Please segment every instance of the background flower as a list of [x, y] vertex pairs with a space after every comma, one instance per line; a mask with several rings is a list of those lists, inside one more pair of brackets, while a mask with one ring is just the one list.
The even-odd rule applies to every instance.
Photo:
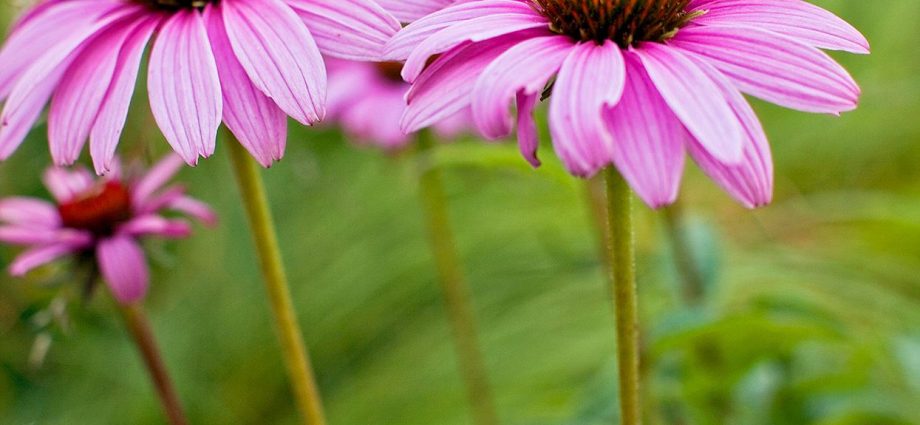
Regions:
[[[409, 106], [402, 122], [405, 131], [413, 131], [471, 105], [477, 126], [487, 138], [507, 137], [514, 125], [507, 106], [516, 98], [519, 143], [527, 159], [536, 165], [537, 136], [531, 113], [540, 97], [550, 93], [549, 122], [555, 148], [570, 173], [586, 177], [613, 163], [641, 198], [653, 208], [668, 204], [676, 199], [687, 151], [714, 180], [742, 203], [751, 208], [771, 201], [773, 180], [772, 159], [763, 129], [741, 91], [798, 110], [835, 114], [855, 109], [860, 90], [848, 73], [818, 48], [868, 53], [868, 43], [858, 31], [829, 12], [799, 0], [777, 2], [762, 0], [665, 0], [628, 3], [560, 0], [481, 0], [454, 5], [411, 23], [388, 44], [387, 58], [408, 58], [402, 75], [414, 85], [407, 97]], [[429, 67], [427, 61], [440, 55]]]
[[163, 217], [162, 213], [169, 210], [183, 213], [209, 224], [215, 224], [216, 217], [207, 205], [185, 195], [182, 187], [176, 186], [163, 189], [163, 185], [175, 174], [183, 163], [179, 156], [169, 156], [156, 165], [146, 174], [137, 178], [123, 175], [117, 164], [109, 176], [96, 179], [85, 169], [66, 170], [59, 168], [49, 168], [44, 175], [45, 184], [55, 199], [55, 204], [34, 198], [14, 197], [0, 199], [0, 241], [29, 247], [9, 265], [10, 274], [20, 276], [37, 267], [66, 256], [80, 256], [88, 254], [95, 259], [102, 276], [116, 298], [123, 303], [131, 303], [145, 296], [149, 280], [145, 256], [139, 240], [146, 236], [181, 238], [188, 236], [191, 227], [183, 220]]
[[30, 9], [15, 25], [0, 54], [0, 99], [5, 99], [0, 132], [0, 160], [9, 157], [21, 143], [50, 98], [48, 133], [52, 157], [57, 164], [73, 164], [87, 139], [97, 173], [110, 172], [114, 154], [126, 118], [144, 48], [153, 37], [148, 74], [148, 89], [152, 114], [170, 145], [190, 165], [214, 153], [217, 128], [222, 120], [260, 163], [266, 167], [284, 155], [287, 115], [306, 125], [322, 119], [325, 113], [326, 77], [322, 54], [351, 59], [376, 59], [385, 41], [400, 28], [398, 22], [371, 0], [96, 0], [48, 1]]
[[[406, 110], [405, 96], [410, 86], [400, 78], [401, 62], [362, 62], [339, 60], [328, 60], [329, 75], [328, 122], [340, 124], [347, 134], [353, 137], [360, 143], [374, 144], [386, 149], [399, 149], [414, 139], [412, 135], [404, 133], [400, 126], [400, 119]], [[433, 130], [441, 140], [449, 140], [472, 127], [472, 117], [468, 108], [455, 113], [432, 125]]]

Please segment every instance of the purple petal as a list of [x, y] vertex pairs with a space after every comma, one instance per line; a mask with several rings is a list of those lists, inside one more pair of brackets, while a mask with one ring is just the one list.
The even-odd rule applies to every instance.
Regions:
[[42, 266], [65, 256], [78, 252], [81, 249], [65, 244], [56, 244], [33, 248], [28, 250], [16, 257], [9, 267], [10, 274], [17, 277], [23, 276], [27, 273], [35, 268]]
[[292, 9], [279, 0], [227, 0], [222, 3], [224, 21], [233, 50], [255, 86], [275, 101], [282, 110], [303, 124], [312, 124], [322, 119], [325, 114], [326, 74], [324, 63], [319, 50], [308, 29]]
[[199, 12], [192, 10], [178, 11], [164, 23], [150, 52], [148, 76], [148, 88], [151, 108], [155, 119], [169, 144], [189, 165], [196, 165], [200, 156], [208, 157], [214, 153], [216, 136], [222, 114], [222, 101], [215, 59], [211, 50], [203, 20]]
[[176, 155], [167, 155], [149, 170], [144, 177], [135, 184], [132, 188], [132, 198], [135, 208], [141, 208], [149, 199], [158, 190], [181, 169], [183, 162], [181, 158]]
[[495, 139], [504, 137], [511, 133], [513, 121], [509, 111], [509, 104], [519, 92], [526, 96], [542, 92], [547, 82], [559, 69], [565, 59], [576, 46], [568, 37], [548, 36], [526, 40], [512, 47], [500, 55], [483, 70], [472, 90], [472, 107], [473, 117], [479, 130], [486, 138]]
[[589, 42], [577, 45], [564, 61], [555, 81], [549, 107], [549, 123], [555, 149], [569, 171], [578, 176], [590, 176], [610, 163], [613, 140], [606, 128], [602, 112], [607, 107], [616, 105], [622, 96], [625, 77], [625, 67], [622, 53], [615, 43], [608, 41], [602, 46]]
[[208, 7], [205, 16], [212, 47], [216, 60], [223, 96], [223, 120], [240, 142], [261, 165], [268, 168], [275, 161], [280, 160], [284, 155], [287, 133], [287, 117], [270, 98], [254, 86], [233, 52], [221, 16], [220, 5]]
[[320, 50], [327, 56], [353, 60], [380, 60], [385, 44], [402, 28], [399, 22], [379, 5], [371, 0], [288, 0], [288, 4], [297, 12], [313, 36]]
[[719, 26], [684, 28], [670, 44], [700, 55], [734, 82], [740, 90], [773, 103], [802, 111], [834, 114], [855, 109], [860, 92], [859, 87], [845, 69], [820, 50], [797, 42], [789, 38], [755, 28]]
[[516, 102], [518, 107], [517, 118], [517, 128], [519, 149], [527, 161], [534, 167], [539, 167], [541, 163], [537, 155], [537, 151], [539, 146], [538, 131], [536, 123], [533, 116], [533, 111], [539, 98], [539, 94], [525, 95], [519, 92], [516, 98]]
[[21, 226], [48, 227], [58, 227], [60, 224], [60, 216], [55, 206], [48, 202], [38, 199], [22, 197], [10, 197], [0, 199], [0, 221]]
[[662, 97], [692, 135], [710, 152], [725, 162], [736, 163], [741, 161], [744, 137], [743, 129], [716, 82], [700, 68], [707, 65], [694, 57], [682, 53], [677, 49], [656, 43], [643, 43], [635, 52], [641, 60], [646, 70]]
[[170, 220], [160, 216], [154, 215], [144, 215], [133, 219], [120, 226], [118, 230], [120, 234], [127, 236], [136, 237], [148, 235], [153, 235], [171, 239], [187, 238], [191, 233], [191, 228], [188, 223], [182, 220]]
[[72, 170], [56, 167], [51, 167], [44, 172], [43, 181], [45, 185], [54, 198], [60, 203], [67, 202], [84, 193], [92, 187], [94, 183], [92, 175], [86, 170], [82, 168], [77, 168]]
[[149, 273], [143, 250], [133, 238], [122, 235], [117, 235], [112, 237], [99, 241], [96, 251], [98, 264], [102, 275], [116, 299], [123, 304], [133, 303], [141, 299], [145, 296], [149, 282]]
[[124, 43], [118, 56], [112, 79], [100, 109], [90, 132], [90, 151], [96, 173], [101, 175], [111, 173], [115, 166], [115, 153], [117, 145], [120, 139], [136, 84], [140, 63], [145, 49], [155, 28], [160, 24], [161, 20], [158, 16], [156, 19], [149, 19], [140, 24]]

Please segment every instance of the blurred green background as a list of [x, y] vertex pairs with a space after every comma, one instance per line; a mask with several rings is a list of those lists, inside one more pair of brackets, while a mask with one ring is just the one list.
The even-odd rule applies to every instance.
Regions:
[[[839, 118], [804, 114], [755, 103], [774, 147], [777, 178], [775, 204], [753, 213], [740, 208], [695, 169], [690, 169], [682, 190], [679, 228], [669, 228], [665, 214], [639, 207], [639, 263], [644, 345], [646, 410], [649, 424], [840, 425], [920, 424], [920, 94], [920, 2], [913, 0], [857, 1], [814, 1], [846, 18], [868, 36], [874, 51], [869, 57], [835, 54], [858, 79], [865, 93], [859, 110]], [[287, 156], [266, 177], [305, 338], [311, 349], [330, 424], [458, 425], [471, 423], [419, 211], [415, 159], [411, 153], [395, 156], [353, 147], [336, 130], [292, 127]], [[503, 425], [615, 424], [613, 319], [597, 254], [599, 237], [587, 201], [585, 183], [565, 176], [547, 145], [541, 151], [547, 166], [531, 171], [511, 145], [488, 145], [470, 140], [442, 147], [435, 156], [445, 170], [452, 218], [479, 317], [483, 348]], [[210, 202], [222, 216], [217, 230], [199, 229], [187, 241], [149, 244], [155, 279], [146, 308], [193, 424], [297, 424], [226, 150], [219, 145], [217, 155], [179, 176], [191, 193]], [[0, 275], [0, 424], [159, 424], [164, 420], [141, 363], [104, 291], [85, 304], [74, 295], [75, 277], [64, 264], [43, 269], [20, 281]], [[41, 126], [14, 156], [0, 167], [0, 195], [25, 194], [47, 197], [38, 176], [50, 160]], [[153, 159], [167, 150], [139, 94], [121, 153]], [[674, 257], [673, 232], [684, 235], [705, 283], [702, 297], [687, 297]], [[68, 321], [52, 320], [48, 312], [65, 305]], [[6, 265], [18, 251], [2, 247], [0, 265]]]

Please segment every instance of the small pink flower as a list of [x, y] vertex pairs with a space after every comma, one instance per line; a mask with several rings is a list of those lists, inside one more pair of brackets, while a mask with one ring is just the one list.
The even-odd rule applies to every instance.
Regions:
[[39, 199], [20, 197], [0, 198], [0, 241], [29, 248], [10, 264], [9, 272], [15, 276], [21, 276], [34, 268], [66, 256], [77, 256], [87, 253], [95, 257], [99, 270], [116, 298], [123, 303], [131, 303], [144, 297], [149, 279], [144, 253], [138, 239], [147, 236], [156, 236], [168, 238], [183, 238], [189, 236], [191, 229], [185, 220], [165, 218], [161, 214], [164, 210], [179, 211], [213, 226], [217, 218], [207, 205], [185, 195], [183, 187], [160, 188], [181, 168], [183, 162], [178, 156], [170, 155], [152, 168], [147, 174], [137, 179], [123, 177], [117, 162], [113, 162], [113, 172], [107, 177], [95, 179], [90, 172], [82, 168], [71, 171], [59, 168], [49, 168], [45, 173], [44, 182], [56, 201], [56, 205]]
[[0, 160], [9, 157], [23, 140], [50, 98], [48, 133], [52, 157], [58, 165], [74, 163], [88, 138], [95, 169], [100, 174], [110, 171], [116, 146], [124, 125], [145, 47], [154, 38], [149, 56], [148, 77], [149, 100], [154, 117], [170, 146], [190, 165], [213, 154], [217, 130], [222, 120], [259, 162], [266, 167], [283, 156], [286, 134], [286, 114], [307, 125], [319, 121], [325, 115], [326, 75], [322, 54], [353, 60], [378, 59], [385, 43], [400, 27], [396, 19], [370, 0], [46, 0], [27, 12], [17, 22], [0, 53], [0, 100], [7, 99], [0, 120]]
[[[329, 60], [328, 65], [329, 76], [328, 121], [337, 123], [351, 136], [361, 143], [373, 144], [388, 150], [395, 150], [403, 147], [414, 138], [403, 132], [399, 124], [406, 108], [405, 97], [410, 85], [404, 82], [400, 76], [402, 64], [398, 62], [360, 62], [340, 60]], [[433, 131], [442, 139], [451, 139], [472, 127], [472, 119], [468, 107], [432, 125]]]
[[786, 107], [809, 112], [836, 114], [854, 109], [861, 91], [848, 73], [819, 48], [868, 54], [869, 44], [857, 30], [828, 11], [800, 0], [482, 0], [461, 2], [420, 19], [403, 29], [388, 45], [385, 59], [407, 59], [402, 76], [413, 84], [402, 124], [404, 131], [415, 131], [471, 106], [477, 127], [488, 138], [506, 137], [516, 124], [507, 107], [516, 100], [518, 136], [524, 156], [536, 166], [537, 132], [531, 113], [541, 96], [549, 96], [549, 124], [555, 150], [571, 173], [586, 177], [611, 164], [616, 167], [642, 199], [653, 208], [669, 204], [676, 199], [687, 152], [715, 181], [748, 208], [771, 202], [773, 181], [772, 160], [764, 131], [742, 92]]

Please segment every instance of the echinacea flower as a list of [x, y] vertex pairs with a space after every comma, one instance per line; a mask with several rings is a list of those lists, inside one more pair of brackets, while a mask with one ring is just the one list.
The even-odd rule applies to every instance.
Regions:
[[88, 138], [96, 172], [101, 174], [111, 170], [115, 149], [123, 129], [145, 47], [154, 38], [150, 49], [147, 81], [150, 105], [155, 119], [169, 144], [189, 165], [214, 153], [217, 129], [222, 121], [264, 167], [284, 156], [287, 114], [303, 124], [313, 124], [325, 116], [326, 76], [323, 55], [358, 60], [378, 58], [386, 41], [400, 28], [398, 21], [370, 0], [47, 0], [25, 13], [14, 26], [0, 54], [0, 100], [6, 100], [0, 120], [0, 160], [9, 157], [20, 144], [50, 99], [48, 134], [52, 157], [59, 166], [75, 162]]
[[13, 276], [21, 276], [35, 268], [64, 257], [94, 258], [101, 274], [117, 300], [126, 304], [139, 300], [146, 294], [149, 278], [144, 252], [139, 239], [149, 236], [172, 238], [186, 238], [191, 232], [189, 224], [181, 219], [164, 217], [162, 213], [168, 210], [183, 213], [212, 225], [217, 218], [207, 205], [185, 195], [183, 188], [178, 186], [161, 188], [181, 168], [183, 161], [177, 156], [171, 155], [157, 163], [147, 174], [133, 178], [124, 174], [116, 160], [109, 176], [94, 179], [88, 170], [81, 168], [70, 170], [49, 167], [44, 176], [44, 183], [54, 198], [55, 203], [29, 197], [12, 197], [0, 199], [0, 242], [29, 247], [10, 264], [9, 271]]
[[[398, 62], [363, 62], [339, 60], [328, 60], [329, 82], [328, 113], [327, 122], [339, 124], [347, 134], [355, 138], [357, 142], [375, 145], [388, 150], [395, 150], [403, 147], [413, 140], [413, 136], [403, 132], [399, 124], [406, 107], [404, 98], [410, 86], [401, 79], [400, 72], [402, 64]], [[441, 139], [450, 139], [471, 128], [472, 120], [469, 109], [465, 109], [433, 124], [432, 131]]]
[[532, 112], [540, 97], [549, 97], [549, 124], [555, 150], [571, 174], [587, 177], [610, 165], [615, 166], [641, 198], [651, 207], [660, 207], [676, 200], [687, 151], [706, 173], [747, 208], [767, 204], [772, 199], [773, 171], [769, 147], [762, 127], [742, 92], [785, 107], [809, 112], [835, 114], [854, 109], [861, 91], [850, 75], [820, 48], [868, 54], [869, 44], [857, 30], [828, 11], [800, 0], [481, 0], [458, 3], [420, 19], [403, 29], [388, 45], [385, 59], [407, 58], [403, 78], [412, 83], [402, 127], [412, 132], [471, 105], [476, 126], [489, 139], [509, 135], [515, 123], [508, 106], [516, 101], [518, 136], [524, 155], [536, 166], [537, 135]]

